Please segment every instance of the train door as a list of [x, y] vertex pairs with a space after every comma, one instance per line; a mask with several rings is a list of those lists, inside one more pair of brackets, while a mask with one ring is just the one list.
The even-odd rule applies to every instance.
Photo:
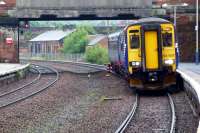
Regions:
[[158, 36], [157, 31], [145, 31], [144, 36], [145, 34], [145, 47], [146, 63], [146, 69], [151, 70], [158, 69], [159, 65], [158, 56]]

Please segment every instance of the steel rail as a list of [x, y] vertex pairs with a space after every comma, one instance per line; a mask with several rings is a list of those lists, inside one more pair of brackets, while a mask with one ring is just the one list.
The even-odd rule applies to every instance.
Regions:
[[38, 73], [38, 75], [35, 79], [28, 83], [18, 88], [2, 94], [1, 93], [0, 98], [2, 97], [10, 94], [20, 90], [34, 83], [40, 79], [41, 77], [41, 72], [38, 70], [34, 68], [31, 68], [37, 71]]
[[169, 100], [171, 108], [172, 115], [172, 119], [171, 117], [172, 121], [171, 122], [170, 133], [175, 133], [175, 125], [176, 121], [175, 108], [173, 100], [170, 94], [168, 93]]
[[41, 88], [41, 89], [35, 92], [31, 93], [28, 95], [20, 98], [14, 101], [8, 103], [1, 106], [0, 105], [0, 109], [11, 105], [22, 101], [31, 97], [39, 93], [40, 93], [45, 90], [51, 86], [56, 83], [59, 78], [59, 74], [57, 70], [53, 68], [48, 67], [39, 65], [36, 66], [38, 66], [46, 68], [53, 71], [54, 73], [55, 71], [56, 77], [56, 78], [45, 86]]
[[125, 120], [123, 122], [115, 132], [116, 133], [123, 133], [129, 124], [133, 117], [136, 111], [138, 104], [138, 94], [136, 94], [136, 100], [130, 112], [127, 116]]
[[66, 63], [70, 64], [74, 64], [80, 66], [93, 68], [106, 71], [107, 70], [105, 65], [101, 65], [89, 63], [81, 62], [66, 61], [59, 61], [51, 60], [47, 61], [39, 60], [30, 60], [22, 59], [22, 61], [29, 61], [44, 62], [57, 63], [62, 64]]

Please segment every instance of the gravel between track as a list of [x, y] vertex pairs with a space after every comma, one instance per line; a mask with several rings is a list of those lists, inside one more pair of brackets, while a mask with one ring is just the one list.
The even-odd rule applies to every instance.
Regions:
[[[102, 72], [91, 75], [89, 79], [87, 74], [75, 74], [67, 72], [61, 74], [59, 80], [56, 84], [40, 94], [33, 97], [15, 105], [0, 110], [0, 132], [9, 133], [16, 132], [20, 133], [35, 132], [59, 132], [64, 133], [68, 132], [81, 133], [103, 132], [101, 133], [110, 132], [114, 132], [126, 116], [130, 110], [133, 103], [134, 103], [135, 97], [131, 90], [129, 90], [125, 81], [114, 76], [108, 76], [106, 72]], [[121, 97], [123, 100], [103, 100], [104, 97]]]
[[139, 104], [137, 110], [136, 109], [136, 114], [126, 130], [127, 133], [168, 133], [170, 129], [171, 115], [171, 110], [168, 98], [167, 96], [140, 96], [139, 100]]
[[172, 97], [174, 101], [176, 113], [177, 120], [176, 121], [176, 133], [196, 133], [197, 131], [198, 124], [199, 122], [198, 118], [193, 112], [191, 108], [189, 99], [184, 91], [177, 93], [172, 95]]

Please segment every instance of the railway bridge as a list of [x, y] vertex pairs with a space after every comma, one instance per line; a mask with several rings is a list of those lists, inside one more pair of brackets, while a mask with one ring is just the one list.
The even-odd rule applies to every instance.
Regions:
[[102, 1], [96, 0], [43, 0], [16, 0], [16, 8], [12, 11], [9, 12], [10, 15], [14, 17], [27, 19], [25, 18], [35, 18], [33, 19], [41, 18], [45, 19], [46, 18], [70, 19], [75, 18], [81, 19], [82, 18], [86, 19], [93, 18], [127, 18], [132, 19], [138, 17], [152, 16], [152, 0], [100, 0]]

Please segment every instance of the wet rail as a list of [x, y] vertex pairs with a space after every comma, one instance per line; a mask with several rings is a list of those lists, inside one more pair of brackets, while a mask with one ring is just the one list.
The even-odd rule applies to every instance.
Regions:
[[[128, 128], [130, 124], [133, 121], [135, 114], [136, 116], [137, 110], [139, 107], [139, 96], [140, 95], [136, 94], [136, 99], [131, 110], [124, 121], [123, 121], [115, 132], [116, 133], [122, 133], [130, 129], [128, 129]], [[175, 123], [176, 121], [175, 108], [173, 100], [170, 94], [168, 92], [167, 96], [169, 100], [170, 108], [171, 116], [170, 127], [171, 128], [167, 129], [169, 133], [175, 133]]]
[[[37, 67], [33, 68], [33, 69], [37, 71], [38, 75], [38, 76], [29, 83], [26, 84], [16, 89], [14, 89], [8, 92], [4, 93], [0, 95], [0, 109], [8, 106], [19, 102], [29, 98], [45, 90], [54, 84], [58, 80], [59, 76], [59, 74], [57, 70], [56, 69], [44, 66], [32, 64], [32, 65]], [[53, 74], [51, 75], [46, 76], [45, 74], [41, 74], [43, 73], [39, 70], [39, 66], [40, 67], [44, 69], [48, 69], [48, 71], [52, 71]]]

